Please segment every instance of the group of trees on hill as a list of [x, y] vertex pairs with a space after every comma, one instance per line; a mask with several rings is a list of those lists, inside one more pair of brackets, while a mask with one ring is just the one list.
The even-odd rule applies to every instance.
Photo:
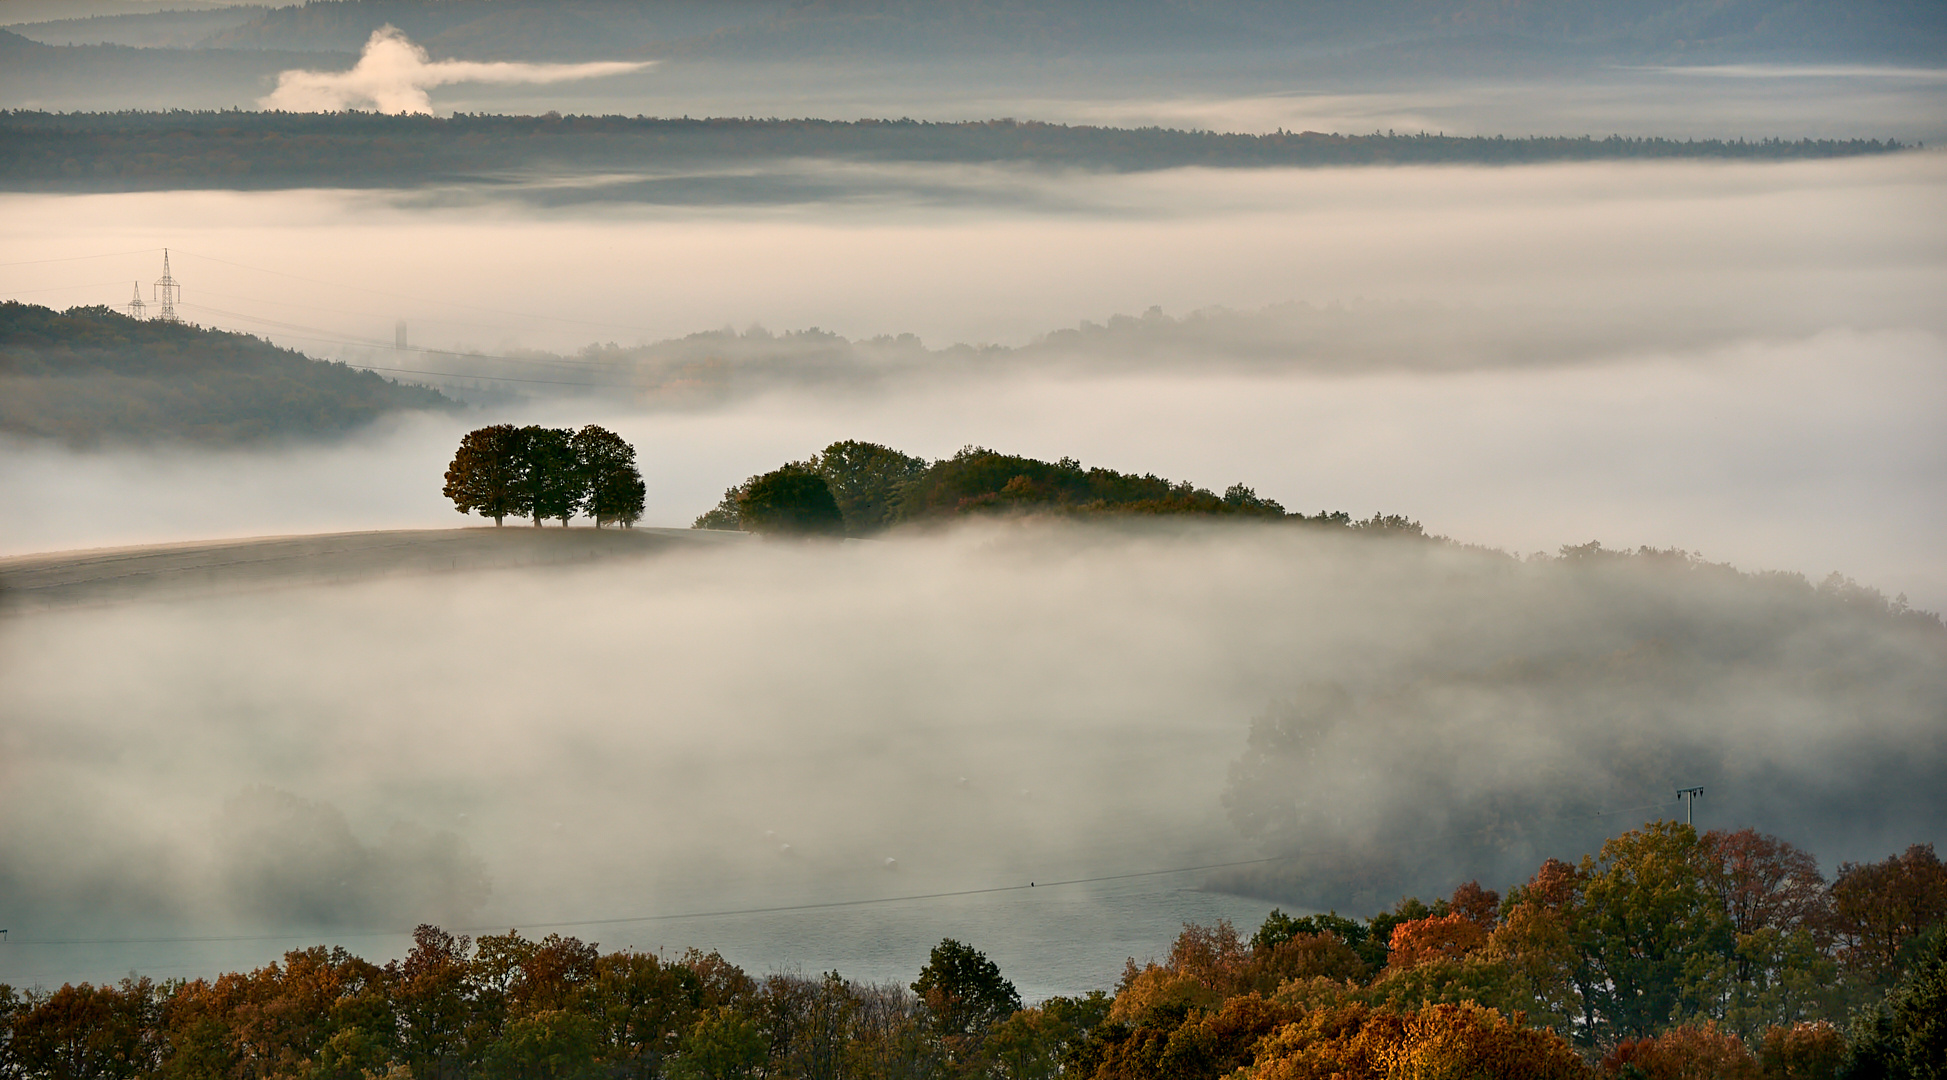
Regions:
[[932, 463], [882, 445], [851, 440], [835, 442], [803, 462], [793, 462], [727, 489], [718, 506], [695, 519], [694, 529], [739, 529], [759, 533], [865, 537], [899, 524], [943, 520], [974, 514], [1185, 515], [1289, 521], [1378, 532], [1424, 535], [1420, 524], [1396, 515], [1379, 515], [1357, 522], [1344, 512], [1292, 513], [1240, 483], [1220, 494], [1182, 482], [1082, 465], [1070, 457], [1052, 463], [971, 446]]
[[22, 992], [0, 985], [0, 1077], [41, 1078], [255, 1077], [576, 1080], [623, 1077], [827, 1080], [1439, 1080], [1476, 1077], [1545, 1080], [1914, 1080], [1939, 1077], [1947, 1063], [1947, 874], [1928, 845], [1878, 863], [1845, 865], [1827, 886], [1808, 852], [1750, 830], [1706, 834], [1666, 821], [1618, 836], [1576, 865], [1552, 859], [1504, 897], [1469, 881], [1430, 905], [1412, 897], [1366, 919], [1273, 911], [1247, 940], [1228, 923], [1186, 926], [1161, 961], [1129, 962], [1115, 992], [1053, 997], [1028, 1007], [995, 964], [971, 945], [944, 939], [910, 986], [784, 974], [755, 979], [717, 954], [691, 950], [674, 961], [554, 935], [535, 942], [514, 932], [471, 940], [422, 925], [406, 958], [380, 966], [324, 946], [296, 951], [256, 971], [157, 984], [145, 978]]
[[594, 518], [598, 528], [611, 523], [628, 528], [641, 518], [647, 489], [636, 465], [634, 448], [619, 436], [595, 424], [578, 430], [502, 424], [477, 429], [465, 435], [445, 475], [444, 493], [461, 513], [476, 512], [502, 526], [506, 516], [531, 517], [536, 528], [548, 519], [559, 519], [564, 527], [578, 512]]
[[74, 445], [168, 441], [229, 445], [343, 435], [388, 413], [404, 410], [453, 408], [456, 404], [430, 388], [405, 385], [338, 363], [317, 360], [248, 335], [159, 320], [139, 320], [105, 307], [76, 307], [60, 313], [42, 306], [8, 301], [0, 304], [0, 432], [58, 440]]

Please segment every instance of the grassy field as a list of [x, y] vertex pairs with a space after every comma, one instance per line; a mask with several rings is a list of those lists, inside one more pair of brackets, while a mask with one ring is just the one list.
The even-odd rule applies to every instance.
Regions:
[[645, 555], [684, 545], [736, 542], [746, 534], [682, 529], [539, 528], [512, 526], [378, 531], [220, 540], [35, 554], [0, 558], [0, 614], [228, 592], [249, 591], [394, 576], [581, 563], [602, 559]]

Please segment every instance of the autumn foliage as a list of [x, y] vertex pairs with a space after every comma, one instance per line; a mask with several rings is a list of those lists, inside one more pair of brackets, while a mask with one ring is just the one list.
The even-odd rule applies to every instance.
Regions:
[[1401, 923], [1392, 930], [1389, 947], [1389, 967], [1396, 970], [1409, 970], [1431, 959], [1457, 959], [1479, 950], [1488, 943], [1489, 930], [1467, 915], [1455, 911], [1445, 915], [1425, 917]]
[[1026, 1007], [996, 964], [968, 944], [942, 940], [912, 985], [854, 983], [835, 974], [750, 976], [718, 955], [692, 951], [674, 960], [553, 935], [534, 941], [512, 932], [473, 939], [422, 925], [407, 956], [380, 966], [333, 947], [304, 948], [256, 970], [160, 985], [143, 978], [22, 993], [0, 985], [0, 1080], [52, 1078], [527, 1078], [668, 1077], [672, 1080], [1471, 1080], [1849, 1080], [1938, 1075], [1947, 1046], [1947, 932], [1938, 909], [1940, 863], [1925, 845], [1878, 863], [1847, 865], [1828, 888], [1809, 854], [1761, 833], [1704, 833], [1664, 821], [1619, 836], [1577, 864], [1550, 858], [1504, 896], [1470, 881], [1429, 904], [1412, 897], [1367, 918], [1273, 911], [1248, 939], [1229, 922], [1185, 926], [1158, 961], [1128, 963], [1115, 993], [1051, 998]]
[[1281, 1029], [1261, 1046], [1253, 1080], [1340, 1080], [1346, 1078], [1528, 1077], [1537, 1080], [1577, 1080], [1594, 1074], [1566, 1040], [1552, 1032], [1537, 1030], [1493, 1010], [1470, 1004], [1438, 1004], [1407, 1012], [1348, 1003], [1335, 1009], [1320, 1009]]
[[1605, 1055], [1601, 1064], [1605, 1073], [1640, 1077], [1644, 1080], [1761, 1080], [1759, 1064], [1736, 1035], [1719, 1030], [1713, 1025], [1675, 1027], [1659, 1036], [1626, 1040]]

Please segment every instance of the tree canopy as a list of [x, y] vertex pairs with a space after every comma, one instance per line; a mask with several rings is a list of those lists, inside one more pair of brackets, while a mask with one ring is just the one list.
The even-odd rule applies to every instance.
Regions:
[[933, 463], [879, 444], [847, 439], [833, 443], [810, 458], [728, 488], [718, 506], [696, 518], [694, 528], [759, 530], [745, 516], [744, 503], [759, 480], [766, 481], [766, 501], [778, 498], [785, 485], [805, 499], [817, 499], [808, 476], [821, 478], [837, 509], [845, 535], [865, 538], [899, 525], [939, 522], [967, 516], [1048, 515], [1075, 517], [1130, 516], [1197, 516], [1320, 524], [1386, 534], [1425, 535], [1419, 524], [1397, 515], [1378, 515], [1357, 523], [1345, 512], [1292, 513], [1239, 482], [1220, 494], [1185, 482], [1097, 467], [1085, 469], [1071, 457], [1051, 462], [971, 446]]
[[823, 475], [809, 464], [793, 463], [752, 479], [737, 498], [738, 519], [741, 527], [751, 532], [801, 536], [843, 536], [845, 531], [844, 518]]
[[952, 939], [943, 939], [930, 953], [929, 959], [912, 988], [925, 1004], [937, 1029], [960, 1058], [977, 1051], [979, 1039], [994, 1025], [1012, 1016], [1022, 1005], [1014, 985], [1003, 977], [995, 963], [973, 947]]
[[641, 517], [647, 488], [635, 466], [635, 449], [620, 437], [596, 425], [572, 430], [502, 424], [479, 429], [465, 435], [446, 473], [443, 493], [461, 513], [479, 512], [502, 526], [507, 515], [531, 517], [538, 528], [546, 519], [559, 519], [565, 527], [578, 512], [594, 517], [598, 527], [611, 523], [630, 526]]
[[500, 525], [506, 516], [519, 513], [522, 504], [519, 490], [522, 468], [520, 430], [509, 424], [500, 424], [474, 430], [466, 434], [446, 472], [443, 493], [462, 514], [476, 512]]
[[[1850, 947], [1834, 886], [1801, 878], [1806, 854], [1753, 830], [1697, 834], [1690, 826], [1661, 820], [1624, 833], [1577, 863], [1551, 858], [1503, 896], [1470, 880], [1430, 903], [1411, 896], [1364, 919], [1272, 911], [1248, 939], [1230, 923], [1186, 924], [1160, 961], [1128, 963], [1115, 990], [1025, 1004], [996, 964], [970, 944], [943, 938], [910, 986], [854, 982], [837, 974], [751, 976], [719, 955], [692, 949], [673, 959], [552, 934], [536, 940], [513, 931], [471, 938], [422, 924], [405, 957], [379, 966], [335, 947], [299, 948], [256, 970], [159, 983], [144, 978], [20, 991], [0, 984], [0, 1076], [36, 1080], [208, 1077], [478, 1077], [482, 1080], [666, 1076], [678, 1080], [1381, 1080], [1396, 1077], [1519, 1077], [1543, 1080], [1934, 1080], [1947, 1054], [1947, 920], [1930, 913], [1889, 965]], [[1899, 907], [1917, 879], [1924, 893], [1938, 884], [1931, 846], [1849, 871], [1850, 904]], [[1775, 950], [1766, 937], [1789, 930], [1804, 946]]]

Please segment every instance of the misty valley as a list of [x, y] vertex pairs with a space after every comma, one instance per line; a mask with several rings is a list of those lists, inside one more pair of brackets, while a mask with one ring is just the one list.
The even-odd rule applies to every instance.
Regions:
[[0, 753], [0, 1080], [1488, 1080], [1918, 1080], [1947, 1072], [1947, 621], [1947, 15], [1932, 1], [1452, 0], [0, 0]]

